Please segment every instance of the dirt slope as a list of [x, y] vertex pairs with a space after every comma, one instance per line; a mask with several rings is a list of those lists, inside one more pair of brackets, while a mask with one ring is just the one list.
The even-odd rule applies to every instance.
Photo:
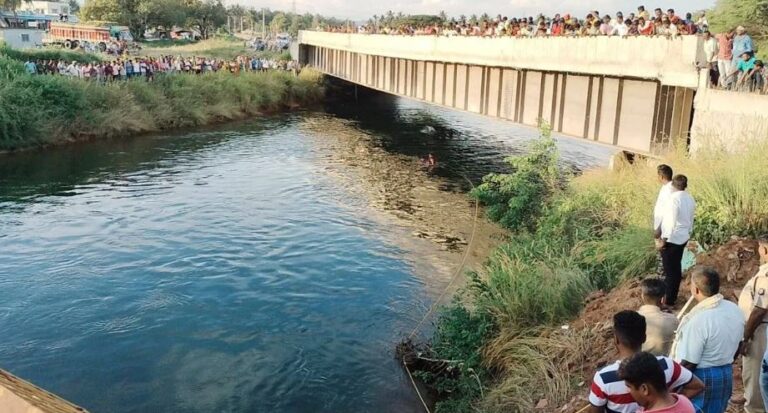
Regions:
[[[574, 367], [584, 380], [580, 384], [580, 390], [569, 403], [556, 411], [566, 413], [575, 413], [587, 404], [586, 398], [590, 381], [595, 371], [610, 362], [616, 360], [616, 351], [612, 342], [611, 329], [611, 318], [614, 313], [628, 309], [637, 309], [640, 305], [639, 280], [632, 280], [607, 293], [599, 292], [589, 297], [586, 305], [579, 317], [570, 324], [571, 329], [592, 329], [598, 332], [590, 346], [592, 350], [585, 358], [586, 362], [582, 365]], [[696, 261], [697, 265], [704, 265], [714, 267], [722, 277], [721, 292], [730, 300], [737, 301], [738, 294], [748, 280], [757, 272], [759, 265], [756, 241], [742, 238], [732, 238], [728, 243], [698, 256]], [[676, 309], [678, 312], [690, 296], [688, 273], [680, 289], [680, 299]], [[736, 364], [734, 386], [734, 399], [740, 398], [742, 394], [740, 374], [740, 363]], [[734, 413], [740, 411], [736, 406], [731, 405], [728, 411]]]

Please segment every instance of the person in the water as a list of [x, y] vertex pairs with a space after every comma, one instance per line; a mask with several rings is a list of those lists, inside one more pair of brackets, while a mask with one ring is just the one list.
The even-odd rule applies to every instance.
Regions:
[[433, 153], [429, 153], [428, 156], [422, 159], [422, 164], [427, 167], [431, 168], [435, 167], [437, 163], [436, 158]]

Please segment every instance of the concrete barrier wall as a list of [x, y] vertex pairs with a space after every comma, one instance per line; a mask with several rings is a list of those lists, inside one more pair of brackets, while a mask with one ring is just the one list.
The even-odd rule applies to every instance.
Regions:
[[768, 141], [768, 95], [762, 95], [715, 90], [702, 87], [695, 98], [695, 112], [691, 129], [691, 137], [690, 150], [694, 152], [704, 147], [713, 146], [720, 146], [732, 150], [737, 150], [743, 147], [746, 143], [758, 140]]
[[697, 87], [699, 78], [696, 63], [700, 40], [695, 36], [686, 36], [674, 38], [656, 37], [597, 37], [575, 38], [558, 37], [550, 38], [497, 38], [367, 35], [301, 31], [298, 41], [303, 45], [310, 45], [344, 51], [384, 57], [423, 61], [532, 70], [547, 72], [554, 72], [656, 80], [667, 86]]
[[302, 45], [304, 62], [330, 75], [374, 89], [447, 107], [504, 119], [531, 126], [538, 126], [541, 121], [549, 123], [554, 130], [560, 133], [618, 147], [635, 153], [656, 154], [664, 152], [669, 145], [671, 137], [687, 136], [693, 102], [694, 89], [665, 85], [653, 80], [555, 72], [408, 59], [364, 54], [332, 48]]

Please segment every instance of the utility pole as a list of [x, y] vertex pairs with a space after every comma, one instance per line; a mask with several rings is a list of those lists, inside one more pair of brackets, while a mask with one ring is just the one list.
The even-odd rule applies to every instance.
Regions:
[[265, 10], [266, 9], [262, 8], [262, 38], [265, 42], [266, 40], [266, 35], [265, 16]]

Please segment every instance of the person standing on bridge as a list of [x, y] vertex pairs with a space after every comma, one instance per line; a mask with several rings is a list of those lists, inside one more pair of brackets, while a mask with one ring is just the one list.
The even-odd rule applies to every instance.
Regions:
[[717, 40], [713, 37], [709, 31], [705, 29], [702, 33], [703, 42], [704, 60], [701, 64], [701, 67], [706, 69], [709, 76], [710, 84], [711, 87], [717, 86], [718, 80], [717, 65], [718, 67], [718, 49], [719, 45]]
[[727, 32], [718, 34], [715, 36], [718, 42], [717, 66], [719, 77], [718, 83], [721, 88], [727, 88], [729, 84], [728, 78], [733, 69], [733, 41], [734, 33], [732, 30]]
[[659, 239], [656, 244], [660, 252], [666, 286], [666, 305], [673, 307], [676, 302], [682, 275], [682, 257], [687, 243], [688, 243], [693, 226], [696, 203], [693, 198], [686, 190], [688, 185], [686, 175], [675, 175], [672, 180], [672, 192], [662, 206], [662, 211]]
[[739, 61], [745, 53], [754, 54], [754, 47], [752, 38], [747, 34], [746, 29], [742, 26], [738, 26], [736, 29], [736, 34], [733, 38], [732, 49], [732, 68], [738, 65]]

